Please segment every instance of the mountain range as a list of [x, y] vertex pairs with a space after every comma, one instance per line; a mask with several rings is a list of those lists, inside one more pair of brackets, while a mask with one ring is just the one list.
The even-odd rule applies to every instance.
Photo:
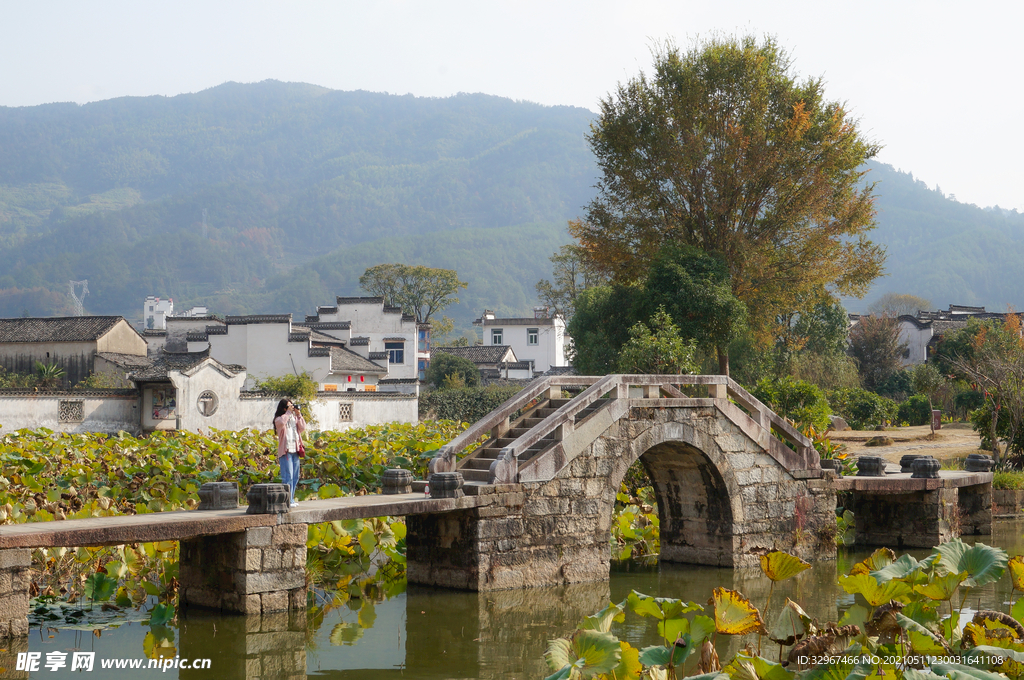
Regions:
[[[291, 312], [301, 317], [340, 295], [359, 294], [358, 278], [367, 267], [387, 261], [456, 269], [469, 286], [449, 313], [463, 329], [486, 307], [502, 315], [527, 315], [536, 301], [534, 283], [550, 275], [549, 255], [569, 240], [565, 227], [592, 197], [598, 171], [585, 139], [595, 113], [576, 107], [551, 107], [475, 93], [436, 98], [335, 91], [313, 85], [267, 81], [254, 84], [229, 83], [195, 94], [114, 99], [82, 105], [60, 103], [0, 110], [0, 316], [64, 314], [72, 310], [68, 281], [88, 280], [87, 312], [140, 318], [145, 296], [174, 297], [176, 311], [200, 303], [221, 314]], [[1024, 214], [962, 204], [891, 167], [872, 162], [867, 179], [876, 183], [878, 226], [870, 238], [888, 247], [887, 275], [878, 280], [865, 301], [845, 301], [852, 312], [885, 292], [913, 293], [943, 307], [946, 303], [1021, 307], [1016, 285], [1024, 259]]]

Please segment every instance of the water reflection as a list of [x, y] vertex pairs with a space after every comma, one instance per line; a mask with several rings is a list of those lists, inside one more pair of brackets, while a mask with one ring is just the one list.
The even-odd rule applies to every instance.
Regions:
[[[456, 592], [410, 585], [406, 592], [377, 603], [357, 599], [327, 612], [322, 622], [309, 626], [305, 616], [223, 616], [192, 610], [180, 620], [175, 641], [181, 658], [212, 658], [211, 670], [169, 670], [160, 674], [162, 678], [262, 678], [405, 679], [441, 680], [468, 678], [511, 680], [544, 677], [549, 673], [542, 658], [550, 639], [570, 633], [582, 618], [622, 599], [633, 589], [652, 595], [705, 603], [716, 586], [738, 590], [763, 609], [771, 584], [758, 570], [737, 570], [669, 564], [649, 566], [633, 563], [615, 566], [609, 583], [484, 593]], [[778, 583], [772, 596], [772, 611], [779, 611], [788, 596], [821, 622], [835, 621], [853, 601], [836, 584], [836, 577], [871, 553], [864, 550], [839, 554], [838, 561], [818, 563], [794, 579]], [[32, 631], [27, 641], [20, 641], [0, 654], [0, 665], [8, 669], [1, 677], [28, 677], [14, 672], [15, 652], [81, 649], [97, 652], [97, 658], [141, 657], [149, 627], [129, 624], [94, 637], [89, 631]], [[967, 607], [1005, 610], [1012, 593], [1008, 576], [971, 593]], [[637, 647], [658, 643], [655, 621], [631, 615], [614, 632]], [[999, 522], [992, 537], [978, 537], [981, 542], [1005, 548], [1011, 556], [1024, 553], [1023, 523]], [[741, 641], [720, 636], [720, 655], [726, 660], [738, 651]], [[124, 671], [102, 671], [98, 667], [89, 677], [124, 677]], [[909, 551], [920, 560], [931, 552], [927, 550]], [[777, 652], [765, 649], [768, 658]]]
[[184, 680], [195, 678], [205, 680], [215, 676], [220, 679], [268, 678], [286, 680], [300, 680], [307, 677], [306, 630], [306, 616], [299, 614], [280, 613], [244, 616], [227, 616], [190, 609], [179, 625], [180, 643], [180, 656], [184, 659], [211, 659], [210, 669], [180, 669], [178, 677]]

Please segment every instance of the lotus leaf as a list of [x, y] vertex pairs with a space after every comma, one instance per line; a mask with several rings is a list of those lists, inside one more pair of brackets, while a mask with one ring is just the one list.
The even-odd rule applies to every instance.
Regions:
[[1008, 565], [1014, 589], [1024, 591], [1024, 556], [1018, 555], [1009, 560]]
[[953, 663], [932, 663], [930, 666], [932, 671], [950, 678], [950, 680], [1005, 680], [1005, 676], [999, 674], [986, 671], [966, 665]]
[[580, 630], [595, 630], [601, 632], [610, 632], [611, 622], [623, 622], [625, 618], [624, 610], [625, 606], [625, 602], [617, 604], [611, 602], [607, 607], [596, 614], [583, 619], [579, 626]]
[[768, 578], [775, 582], [786, 580], [809, 568], [810, 564], [799, 558], [781, 551], [774, 551], [760, 556], [760, 565], [762, 570]]
[[939, 556], [937, 562], [938, 567], [946, 573], [954, 573], [967, 572], [969, 575], [965, 582], [971, 588], [981, 586], [999, 579], [1005, 571], [1008, 563], [1008, 556], [1006, 551], [980, 543], [969, 546], [958, 538], [937, 546], [934, 550]]
[[646, 666], [677, 667], [681, 666], [695, 650], [696, 645], [692, 644], [689, 636], [685, 636], [676, 644], [664, 646], [651, 646], [639, 651], [639, 661]]
[[855, 565], [851, 570], [850, 574], [854, 575], [862, 573], [868, 573], [879, 570], [893, 563], [897, 559], [895, 554], [890, 548], [879, 548], [873, 552], [871, 556]]
[[787, 598], [786, 602], [769, 634], [770, 638], [780, 644], [792, 645], [794, 641], [798, 640], [808, 633], [808, 629], [812, 625], [811, 619], [799, 605]]
[[898, 612], [896, 618], [900, 627], [908, 632], [913, 649], [916, 653], [928, 654], [932, 653], [936, 654], [949, 652], [945, 644], [930, 630], [920, 623]]
[[893, 580], [880, 585], [875, 578], [866, 572], [861, 574], [843, 576], [838, 579], [839, 585], [848, 593], [860, 593], [873, 608], [892, 600], [900, 600], [913, 591], [910, 585], [902, 582]]
[[[545, 657], [550, 669], [556, 671], [556, 675], [548, 677], [571, 677], [592, 678], [604, 673], [608, 673], [617, 667], [621, 660], [622, 648], [613, 634], [590, 630], [580, 630], [571, 639], [561, 638], [551, 641]], [[560, 675], [568, 668], [572, 675]]]
[[106, 602], [114, 593], [117, 586], [117, 580], [109, 576], [104, 572], [94, 572], [86, 579], [84, 587], [84, 595], [87, 599], [99, 602]]
[[724, 668], [723, 672], [733, 680], [791, 680], [795, 675], [780, 664], [769, 661], [759, 656], [752, 656], [742, 653], [737, 654], [733, 661]]
[[968, 576], [967, 572], [962, 572], [958, 573], [951, 573], [941, 576], [934, 576], [928, 583], [914, 586], [914, 591], [932, 600], [937, 600], [946, 601], [950, 600], [958, 587]]
[[732, 635], [743, 635], [751, 633], [768, 634], [758, 610], [751, 602], [736, 591], [720, 587], [714, 589], [710, 603], [714, 608], [715, 629], [717, 633]]

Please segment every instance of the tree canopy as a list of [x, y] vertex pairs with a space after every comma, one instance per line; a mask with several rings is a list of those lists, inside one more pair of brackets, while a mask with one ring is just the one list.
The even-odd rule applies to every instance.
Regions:
[[459, 302], [456, 292], [467, 287], [467, 283], [459, 280], [457, 272], [453, 270], [398, 264], [380, 264], [366, 270], [359, 280], [361, 287], [368, 292], [384, 297], [386, 305], [402, 308], [404, 312], [415, 316], [418, 323], [429, 323], [433, 314]]
[[555, 313], [559, 313], [565, 318], [571, 318], [575, 312], [576, 300], [582, 292], [597, 285], [607, 283], [608, 278], [594, 266], [583, 248], [574, 244], [565, 244], [556, 253], [549, 258], [553, 265], [553, 280], [543, 279], [536, 284], [537, 297]]
[[597, 184], [598, 196], [587, 206], [585, 219], [569, 227], [595, 264], [621, 282], [636, 281], [667, 243], [685, 243], [721, 257], [729, 268], [733, 293], [747, 305], [751, 329], [767, 342], [772, 337], [777, 317], [820, 291], [861, 296], [882, 270], [884, 251], [864, 237], [874, 225], [873, 186], [864, 184], [862, 166], [879, 148], [865, 139], [840, 103], [826, 100], [821, 79], [796, 80], [787, 54], [770, 38], [759, 44], [753, 37], [713, 39], [684, 53], [669, 42], [656, 52], [652, 77], [640, 74], [602, 100], [600, 115], [588, 138], [602, 174]]
[[910, 294], [887, 293], [869, 306], [868, 311], [873, 314], [897, 317], [903, 315], [917, 316], [918, 311], [929, 311], [932, 302], [924, 298]]

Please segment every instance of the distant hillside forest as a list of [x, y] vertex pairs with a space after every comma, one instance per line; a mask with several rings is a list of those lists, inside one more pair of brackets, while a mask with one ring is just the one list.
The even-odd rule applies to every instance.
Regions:
[[[552, 272], [548, 256], [568, 240], [565, 222], [579, 216], [592, 195], [597, 169], [584, 137], [595, 114], [581, 108], [544, 106], [478, 94], [437, 99], [330, 90], [316, 86], [268, 81], [245, 85], [230, 83], [198, 93], [173, 97], [122, 98], [84, 105], [58, 104], [0, 110], [0, 316], [69, 314], [68, 280], [89, 279], [86, 312], [139, 318], [146, 294], [174, 298], [177, 310], [204, 303], [215, 313], [288, 312], [303, 315], [341, 295], [359, 294], [358, 277], [368, 267], [386, 261], [456, 269], [469, 286], [450, 313], [463, 328], [486, 307], [504, 315], [525, 315], [536, 302], [534, 284]], [[878, 182], [879, 227], [872, 236], [889, 249], [888, 276], [880, 280], [866, 301], [890, 291], [917, 294], [936, 303], [982, 304], [1000, 309], [1020, 301], [1014, 283], [1022, 274], [1024, 216], [960, 204], [885, 165], [874, 165], [868, 179]], [[866, 304], [847, 301], [852, 311]]]

